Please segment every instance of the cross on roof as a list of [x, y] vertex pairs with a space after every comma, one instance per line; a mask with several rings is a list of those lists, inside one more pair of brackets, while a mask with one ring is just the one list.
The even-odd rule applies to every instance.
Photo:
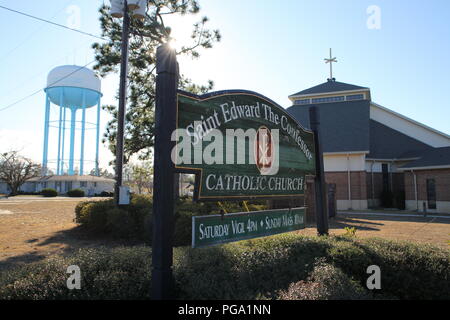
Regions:
[[337, 63], [337, 61], [336, 57], [332, 57], [332, 50], [330, 47], [330, 56], [329, 58], [325, 58], [325, 63], [330, 63], [330, 78], [327, 80], [334, 80], [332, 70], [332, 64], [333, 62]]

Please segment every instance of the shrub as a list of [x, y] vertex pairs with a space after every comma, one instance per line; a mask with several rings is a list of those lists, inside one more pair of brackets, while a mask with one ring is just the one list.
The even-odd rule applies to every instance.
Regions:
[[97, 233], [107, 233], [107, 216], [109, 211], [115, 208], [114, 200], [107, 200], [105, 201], [89, 201], [80, 203], [76, 206], [75, 211], [75, 222], [79, 223], [89, 231]]
[[[68, 257], [55, 256], [41, 262], [35, 263], [0, 273], [0, 299], [30, 299], [34, 300], [75, 299], [149, 299], [151, 291], [151, 250], [146, 247], [139, 247], [125, 248], [121, 247], [112, 249], [103, 248], [91, 249], [81, 249]], [[68, 275], [66, 271], [69, 265], [79, 265], [82, 274], [80, 290], [69, 290], [66, 285]]]
[[291, 284], [288, 289], [279, 293], [279, 299], [284, 300], [350, 300], [369, 299], [371, 296], [366, 289], [365, 289], [356, 281], [347, 276], [342, 270], [328, 263], [326, 263], [324, 259], [318, 259], [315, 263], [314, 269], [308, 277], [306, 281], [302, 280]]
[[113, 197], [114, 195], [114, 193], [112, 192], [102, 191], [101, 193], [97, 194], [96, 194], [93, 196], [100, 197]]
[[[132, 194], [130, 204], [116, 208], [114, 201], [110, 199], [99, 201], [87, 201], [78, 204], [75, 209], [75, 221], [84, 227], [86, 230], [111, 236], [117, 239], [128, 239], [141, 240], [150, 245], [152, 237], [152, 208], [153, 204], [151, 195], [144, 195]], [[199, 215], [219, 214], [223, 211], [229, 213], [246, 211], [244, 204], [241, 202], [226, 202], [220, 204], [211, 202], [205, 203], [199, 203], [193, 202], [189, 197], [182, 197], [175, 202], [174, 219], [174, 235], [173, 242], [175, 246], [190, 245], [191, 241], [192, 216]], [[247, 204], [248, 210], [262, 210], [266, 208], [265, 202], [258, 201], [252, 201]]]
[[18, 190], [17, 195], [41, 195], [41, 192], [29, 192], [23, 191], [19, 191]]
[[[177, 290], [181, 299], [253, 299], [257, 297], [278, 298], [285, 294], [311, 297], [318, 296], [328, 299], [348, 298], [357, 299], [450, 299], [450, 257], [448, 251], [431, 247], [390, 241], [370, 240], [356, 240], [334, 237], [301, 237], [294, 234], [287, 234], [278, 236], [201, 249], [184, 249], [184, 254], [176, 257]], [[381, 290], [370, 291], [366, 289], [367, 267], [375, 264], [381, 268]], [[332, 277], [338, 277], [338, 282], [331, 281]], [[323, 257], [319, 264], [316, 257]]]
[[75, 209], [75, 221], [84, 227], [88, 231], [97, 234], [109, 235], [119, 239], [136, 239], [143, 240], [147, 242], [151, 241], [151, 215], [152, 205], [151, 198], [147, 196], [133, 195], [131, 199], [130, 205], [116, 207], [115, 203], [113, 199], [98, 201], [87, 201], [78, 204]]
[[41, 194], [45, 197], [56, 197], [58, 194], [56, 190], [51, 188], [46, 188], [41, 190]]
[[247, 241], [207, 248], [197, 249], [183, 248], [182, 254], [175, 255], [174, 269], [176, 273], [178, 299], [235, 299], [276, 298], [279, 288], [287, 288], [290, 283], [305, 279], [312, 267], [315, 256], [325, 254], [327, 244], [321, 240], [303, 241], [293, 234], [284, 235]]
[[72, 197], [84, 197], [85, 195], [85, 194], [84, 190], [80, 189], [72, 189], [67, 192], [67, 196]]
[[361, 241], [339, 241], [327, 252], [333, 264], [341, 268], [346, 274], [350, 274], [362, 283], [366, 282], [368, 275], [365, 270], [371, 265], [376, 265], [380, 267], [382, 280], [382, 292], [389, 295], [403, 299], [450, 299], [450, 256], [448, 250], [443, 250], [427, 245], [422, 245], [405, 242], [396, 242], [374, 238]]
[[[423, 299], [450, 299], [449, 285], [450, 261], [448, 250], [389, 241], [373, 239], [356, 241], [347, 238], [329, 237], [303, 237], [292, 233], [271, 237], [200, 249], [181, 247], [174, 249], [174, 262], [175, 298], [180, 299], [369, 299], [376, 298]], [[143, 246], [128, 247], [83, 249], [66, 256], [54, 256], [46, 260], [0, 272], [0, 299], [149, 299], [151, 290], [151, 248]], [[370, 291], [366, 289], [367, 267], [373, 263], [381, 267], [382, 290]], [[78, 265], [82, 273], [81, 290], [68, 290], [66, 286], [67, 275], [66, 270], [69, 265]]]
[[349, 237], [351, 238], [356, 236], [356, 231], [357, 231], [356, 227], [344, 227], [345, 233], [342, 235], [345, 237]]

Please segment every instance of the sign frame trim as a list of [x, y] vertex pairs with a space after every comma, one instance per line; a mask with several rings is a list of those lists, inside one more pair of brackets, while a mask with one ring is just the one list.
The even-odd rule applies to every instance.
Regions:
[[[233, 94], [234, 95], [247, 95], [259, 98], [275, 106], [288, 115], [292, 121], [304, 131], [312, 135], [312, 142], [314, 146], [316, 138], [313, 131], [304, 127], [300, 122], [291, 115], [281, 106], [272, 100], [259, 93], [249, 90], [239, 89], [221, 90], [208, 93], [201, 95], [197, 95], [183, 90], [177, 89], [176, 114], [176, 128], [178, 128], [179, 101], [178, 96], [182, 96], [199, 101], [206, 101], [210, 99]], [[195, 174], [195, 184], [193, 197], [194, 201], [219, 201], [224, 200], [224, 197], [212, 196], [200, 196], [201, 192], [201, 180], [203, 173], [203, 168], [196, 168], [184, 166], [179, 166], [174, 163], [174, 173], [180, 173]], [[277, 195], [264, 195], [242, 196], [226, 196], [227, 199], [239, 201], [240, 200], [246, 200], [265, 199], [269, 200], [274, 199], [278, 199], [282, 200], [287, 199], [292, 199], [298, 197], [304, 197], [305, 193], [301, 194]], [[305, 174], [305, 180], [307, 176], [314, 176], [314, 174]], [[306, 180], [305, 184], [304, 193], [306, 190]]]

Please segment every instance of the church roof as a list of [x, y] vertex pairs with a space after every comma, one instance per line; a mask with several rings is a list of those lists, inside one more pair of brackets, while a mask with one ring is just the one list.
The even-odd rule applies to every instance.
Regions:
[[[347, 101], [338, 103], [325, 103], [317, 104], [317, 109], [319, 113], [323, 148], [323, 152], [369, 152], [369, 128], [370, 102], [367, 100], [358, 100], [356, 101]], [[304, 106], [294, 105], [286, 110], [301, 123], [303, 127], [310, 128], [309, 119], [309, 108]]]
[[371, 119], [370, 122], [370, 152], [367, 156], [368, 159], [410, 159], [419, 157], [426, 151], [433, 149], [433, 147], [406, 135], [398, 131], [388, 127], [381, 123]]
[[329, 80], [326, 82], [310, 88], [308, 89], [303, 90], [292, 95], [291, 96], [305, 95], [327, 93], [343, 91], [360, 90], [368, 90], [368, 88], [354, 85], [336, 81], [334, 80]]
[[[381, 123], [374, 120], [370, 119], [370, 102], [366, 100], [359, 100], [357, 101], [347, 101], [338, 103], [324, 103], [316, 105], [320, 118], [320, 123], [322, 136], [323, 152], [328, 153], [363, 152], [368, 152], [367, 158], [372, 159], [401, 160], [417, 159], [435, 148], [386, 126]], [[309, 118], [309, 107], [294, 105], [286, 110], [305, 127], [310, 129]]]
[[405, 170], [410, 169], [416, 169], [421, 168], [421, 169], [445, 167], [450, 167], [450, 147], [441, 147], [439, 148], [433, 148], [423, 153], [420, 159], [414, 161], [404, 165], [401, 169]]

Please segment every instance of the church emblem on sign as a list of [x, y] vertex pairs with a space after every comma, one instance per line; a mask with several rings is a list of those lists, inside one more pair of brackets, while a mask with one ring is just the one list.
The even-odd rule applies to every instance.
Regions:
[[255, 163], [262, 176], [263, 175], [273, 175], [278, 173], [278, 147], [278, 139], [272, 134], [271, 130], [264, 126], [261, 126], [256, 133], [255, 138], [254, 149], [254, 153]]

